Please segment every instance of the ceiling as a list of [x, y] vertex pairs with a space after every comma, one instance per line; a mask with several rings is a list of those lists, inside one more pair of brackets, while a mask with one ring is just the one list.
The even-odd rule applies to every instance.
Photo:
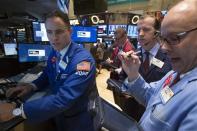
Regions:
[[0, 0], [0, 27], [5, 27], [23, 25], [28, 22], [31, 21], [36, 20], [40, 20], [42, 19], [44, 15], [53, 10], [58, 9], [57, 4], [57, 0]]

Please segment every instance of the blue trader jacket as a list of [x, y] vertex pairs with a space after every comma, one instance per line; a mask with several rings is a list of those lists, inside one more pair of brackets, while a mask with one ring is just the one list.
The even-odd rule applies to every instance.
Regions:
[[174, 94], [166, 103], [162, 101], [162, 98], [160, 93], [163, 88], [165, 82], [169, 75], [172, 74], [172, 78], [175, 79], [176, 73], [173, 71], [171, 71], [159, 81], [153, 83], [147, 84], [141, 76], [135, 81], [128, 84], [128, 80], [126, 80], [122, 88], [122, 90], [127, 92], [134, 96], [140, 102], [146, 106], [146, 110], [141, 119], [139, 123], [139, 124], [142, 129], [142, 130], [149, 131], [193, 131], [197, 129], [197, 73], [197, 68], [196, 68], [191, 71], [183, 76], [179, 82], [170, 87]]
[[[90, 53], [73, 42], [69, 47], [67, 52], [63, 58], [63, 64], [62, 68], [58, 66], [56, 56], [57, 52], [53, 50], [48, 59], [46, 68], [43, 71], [43, 72], [39, 78], [33, 82], [39, 89], [41, 89], [49, 85], [51, 89], [51, 94], [42, 98], [28, 102], [23, 104], [23, 109], [28, 121], [33, 122], [38, 122], [43, 121], [56, 116], [64, 116], [64, 119], [62, 123], [67, 128], [66, 131], [81, 131], [79, 130], [88, 131], [93, 131], [93, 124], [91, 116], [87, 112], [88, 99], [88, 95], [91, 89], [94, 88], [95, 80], [95, 72], [96, 74], [95, 62]], [[56, 71], [58, 67], [59, 71]]]

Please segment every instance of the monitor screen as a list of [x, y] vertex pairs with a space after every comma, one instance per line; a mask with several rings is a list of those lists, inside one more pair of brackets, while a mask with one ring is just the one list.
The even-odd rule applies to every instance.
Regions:
[[138, 34], [137, 27], [137, 25], [128, 25], [127, 34], [129, 36], [133, 38], [137, 38]]
[[72, 40], [75, 42], [86, 42], [93, 43], [97, 41], [97, 28], [96, 26], [92, 27], [75, 26], [72, 26]]
[[47, 35], [45, 25], [45, 23], [36, 22], [32, 22], [33, 27], [33, 31], [34, 41], [49, 41]]
[[17, 30], [17, 42], [24, 42], [26, 38], [26, 32], [25, 28], [20, 28], [18, 29]]
[[97, 25], [97, 32], [98, 36], [107, 36], [107, 25]]
[[52, 49], [52, 47], [48, 44], [31, 44], [19, 43], [18, 48], [18, 54], [19, 62], [36, 62], [45, 61], [47, 60], [50, 53]]
[[124, 28], [126, 30], [127, 29], [127, 25], [109, 25], [108, 31], [108, 35], [111, 36], [113, 36], [115, 31], [116, 31], [117, 28]]
[[4, 43], [4, 51], [6, 56], [15, 55], [17, 55], [17, 44], [15, 43]]

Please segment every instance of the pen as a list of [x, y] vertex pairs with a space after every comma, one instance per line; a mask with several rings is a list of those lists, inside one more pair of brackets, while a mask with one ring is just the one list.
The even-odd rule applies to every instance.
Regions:
[[134, 55], [140, 56], [138, 55], [142, 52], [140, 51], [136, 51], [138, 52], [134, 52], [127, 55], [128, 58], [132, 57], [131, 56], [131, 54], [136, 54]]

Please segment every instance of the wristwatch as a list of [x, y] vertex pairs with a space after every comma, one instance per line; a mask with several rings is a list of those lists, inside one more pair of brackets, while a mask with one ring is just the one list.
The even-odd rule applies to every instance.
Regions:
[[12, 114], [15, 116], [22, 116], [22, 112], [20, 108], [17, 108], [13, 110]]

